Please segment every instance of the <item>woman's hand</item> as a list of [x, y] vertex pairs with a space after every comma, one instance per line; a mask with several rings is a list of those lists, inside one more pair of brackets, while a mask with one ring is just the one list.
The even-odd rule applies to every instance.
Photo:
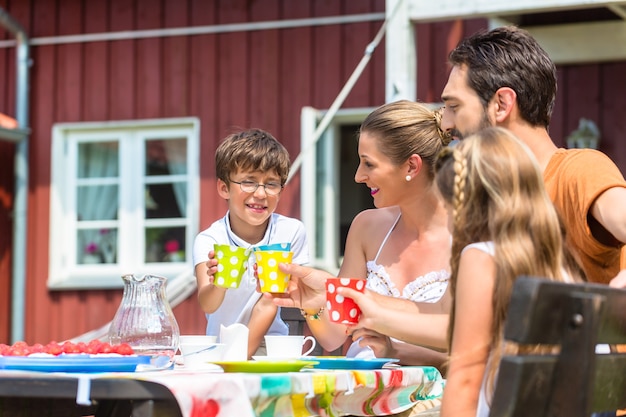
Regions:
[[268, 297], [273, 298], [275, 304], [284, 307], [292, 307], [309, 310], [318, 310], [326, 304], [326, 292], [325, 285], [326, 279], [332, 275], [324, 271], [308, 267], [295, 264], [286, 264], [282, 263], [278, 265], [282, 271], [291, 275], [287, 293], [283, 294], [273, 294], [265, 293], [263, 297]]
[[[368, 346], [374, 353], [377, 358], [393, 358], [397, 357], [392, 340], [387, 336], [372, 330], [363, 328], [358, 328], [351, 333], [352, 341], [359, 341], [359, 346], [363, 347]], [[352, 328], [349, 326], [348, 331], [350, 332]]]

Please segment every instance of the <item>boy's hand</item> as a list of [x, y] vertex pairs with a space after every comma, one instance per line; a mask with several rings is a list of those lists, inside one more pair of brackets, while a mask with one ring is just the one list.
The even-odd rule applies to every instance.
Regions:
[[[256, 282], [256, 292], [262, 293], [261, 289], [260, 288], [260, 282], [258, 278], [257, 268], [257, 264], [256, 261], [253, 265], [253, 274], [255, 278]], [[260, 297], [263, 298], [265, 297]]]
[[[266, 297], [260, 297], [255, 306], [255, 309], [258, 309], [264, 311], [271, 311], [275, 313], [277, 312], [278, 306], [277, 305], [273, 303], [272, 298]], [[257, 290], [258, 292], [258, 287]]]
[[212, 249], [208, 254], [209, 259], [205, 262], [207, 269], [207, 276], [209, 276], [209, 283], [212, 284], [214, 283], [214, 276], [217, 271], [218, 260], [215, 257], [215, 253]]

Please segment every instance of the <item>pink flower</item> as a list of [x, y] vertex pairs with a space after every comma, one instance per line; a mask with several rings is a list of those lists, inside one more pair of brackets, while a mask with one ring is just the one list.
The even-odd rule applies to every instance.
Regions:
[[98, 250], [98, 246], [96, 243], [92, 242], [85, 247], [85, 252], [88, 254], [92, 254], [97, 252]]
[[179, 248], [179, 243], [177, 240], [173, 239], [168, 241], [165, 243], [165, 250], [168, 254], [178, 252]]

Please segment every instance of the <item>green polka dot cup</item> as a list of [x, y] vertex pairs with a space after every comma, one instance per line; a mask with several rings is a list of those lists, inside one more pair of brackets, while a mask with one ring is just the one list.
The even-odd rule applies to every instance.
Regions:
[[247, 249], [240, 247], [223, 244], [214, 244], [215, 258], [218, 260], [217, 271], [214, 275], [214, 285], [225, 288], [238, 288], [247, 268], [247, 263], [249, 252]]
[[291, 263], [293, 256], [293, 252], [289, 251], [275, 250], [267, 251], [255, 251], [254, 254], [256, 258], [257, 271], [257, 275], [261, 292], [278, 293], [284, 293], [287, 291], [290, 275], [279, 270], [278, 265], [281, 263]]

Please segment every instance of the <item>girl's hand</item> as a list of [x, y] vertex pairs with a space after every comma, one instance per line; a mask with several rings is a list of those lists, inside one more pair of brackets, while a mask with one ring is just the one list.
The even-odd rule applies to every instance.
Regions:
[[363, 293], [360, 292], [351, 288], [343, 287], [339, 287], [336, 292], [344, 297], [353, 299], [355, 303], [359, 306], [361, 313], [358, 323], [350, 326], [353, 330], [367, 328], [374, 329], [380, 312], [383, 307], [379, 303], [376, 298], [381, 296], [380, 295], [372, 291], [365, 289]]
[[612, 287], [619, 288], [626, 288], [626, 269], [620, 271], [616, 277], [611, 280], [609, 285]]

